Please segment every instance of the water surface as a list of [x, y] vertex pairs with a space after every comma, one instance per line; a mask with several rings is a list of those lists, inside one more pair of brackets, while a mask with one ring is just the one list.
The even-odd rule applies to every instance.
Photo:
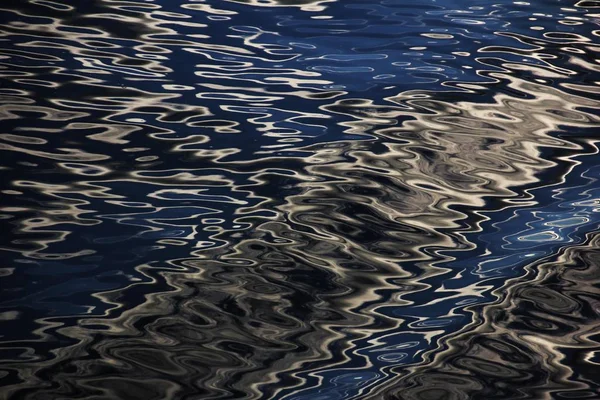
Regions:
[[0, 6], [0, 360], [0, 394], [9, 399], [279, 399], [292, 400], [399, 399], [556, 399], [600, 397], [600, 304], [598, 260], [600, 193], [597, 138], [600, 106], [600, 3], [593, 1], [507, 1], [211, 0], [190, 2], [98, 0], [91, 1], [5, 0]]

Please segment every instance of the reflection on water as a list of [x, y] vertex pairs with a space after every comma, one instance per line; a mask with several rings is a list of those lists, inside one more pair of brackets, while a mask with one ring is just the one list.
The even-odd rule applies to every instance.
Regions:
[[600, 314], [597, 255], [600, 193], [596, 132], [599, 126], [599, 3], [554, 1], [378, 1], [244, 0], [183, 2], [100, 0], [81, 2], [26, 0], [2, 2], [0, 25], [0, 221], [0, 392], [5, 398], [26, 399], [452, 399], [597, 398], [600, 394]]

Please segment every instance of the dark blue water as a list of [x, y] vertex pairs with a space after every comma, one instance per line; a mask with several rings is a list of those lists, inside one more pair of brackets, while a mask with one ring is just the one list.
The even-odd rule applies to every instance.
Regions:
[[600, 196], [597, 136], [600, 127], [599, 50], [600, 3], [593, 1], [357, 1], [263, 0], [187, 2], [99, 0], [71, 3], [45, 0], [3, 0], [0, 11], [0, 397], [10, 399], [283, 399], [293, 400], [382, 399], [600, 399], [600, 275], [598, 259]]

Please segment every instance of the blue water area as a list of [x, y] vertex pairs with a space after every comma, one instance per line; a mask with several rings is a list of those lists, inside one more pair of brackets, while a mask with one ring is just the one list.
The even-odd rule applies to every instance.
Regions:
[[[598, 393], [598, 307], [596, 247], [600, 205], [597, 135], [599, 124], [598, 3], [594, 1], [436, 1], [247, 0], [170, 2], [163, 0], [94, 0], [73, 4], [60, 0], [4, 1], [0, 7], [0, 328], [0, 396], [12, 399], [82, 398], [97, 399], [487, 399], [594, 398]], [[534, 296], [523, 288], [553, 291]]]

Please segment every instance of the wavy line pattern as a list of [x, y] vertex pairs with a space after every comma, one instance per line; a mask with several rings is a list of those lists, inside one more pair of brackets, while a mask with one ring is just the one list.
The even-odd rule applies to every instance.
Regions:
[[600, 195], [597, 135], [600, 119], [598, 1], [474, 1], [246, 0], [169, 2], [165, 0], [96, 0], [74, 3], [61, 0], [5, 0], [0, 6], [0, 316], [0, 397], [10, 399], [253, 399], [290, 400], [403, 399], [539, 399], [599, 397], [599, 298], [596, 252], [600, 219]]

